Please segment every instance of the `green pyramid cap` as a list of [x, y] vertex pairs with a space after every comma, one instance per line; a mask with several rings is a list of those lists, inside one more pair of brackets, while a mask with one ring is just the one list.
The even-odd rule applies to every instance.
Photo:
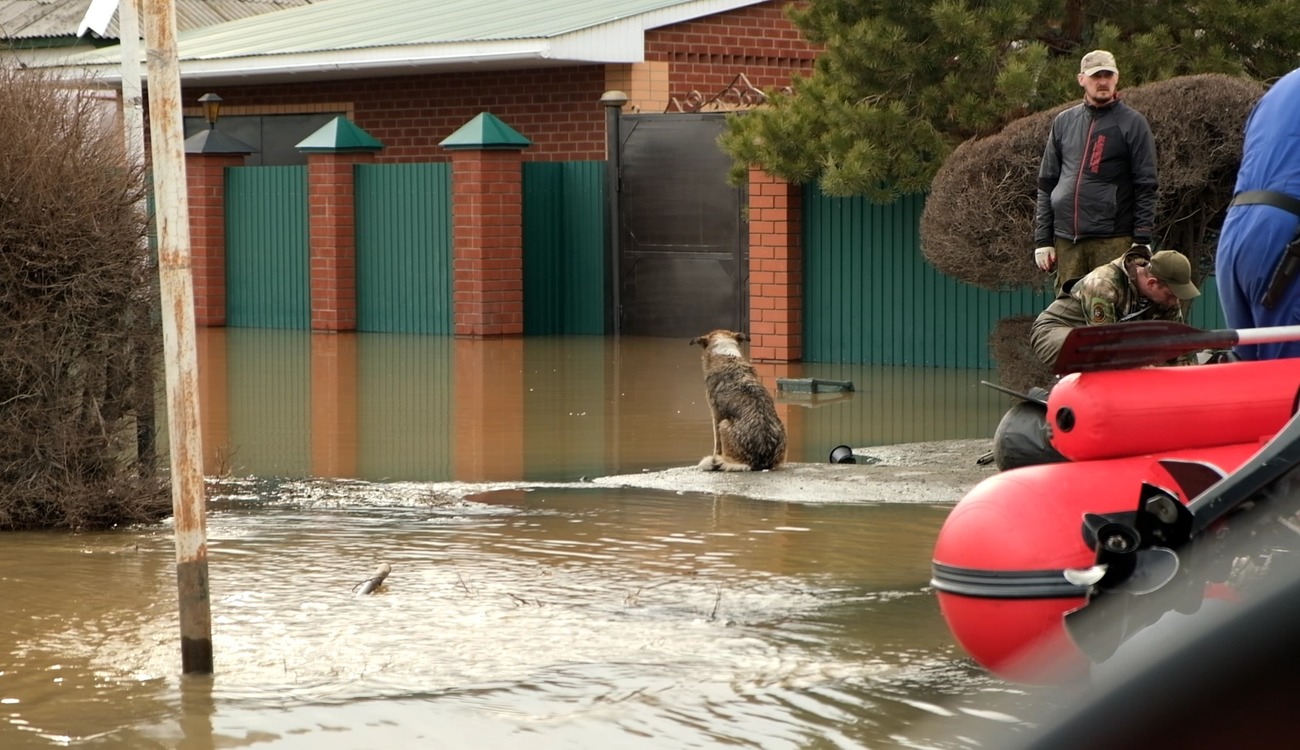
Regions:
[[531, 145], [531, 141], [488, 112], [482, 112], [439, 143], [446, 149], [521, 149]]
[[246, 155], [260, 152], [257, 148], [213, 128], [209, 128], [198, 131], [183, 142], [185, 154], [242, 154]]
[[362, 150], [375, 151], [384, 148], [383, 144], [343, 116], [338, 116], [300, 142], [295, 146], [301, 151], [321, 152], [332, 151], [351, 151]]

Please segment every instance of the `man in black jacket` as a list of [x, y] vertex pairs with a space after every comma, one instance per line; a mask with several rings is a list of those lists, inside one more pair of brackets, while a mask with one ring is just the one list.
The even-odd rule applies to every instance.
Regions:
[[1155, 141], [1145, 117], [1118, 98], [1119, 71], [1112, 53], [1098, 49], [1083, 56], [1077, 80], [1085, 93], [1083, 102], [1059, 114], [1052, 123], [1041, 164], [1038, 180], [1034, 261], [1043, 272], [1056, 271], [1055, 288], [1058, 295], [1066, 281], [1083, 276], [1095, 268], [1122, 256], [1135, 244], [1149, 252], [1157, 199], [1157, 174]]

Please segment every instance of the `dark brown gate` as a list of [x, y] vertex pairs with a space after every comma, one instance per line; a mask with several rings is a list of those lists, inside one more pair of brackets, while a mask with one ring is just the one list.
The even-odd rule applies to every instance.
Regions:
[[716, 142], [725, 125], [724, 113], [622, 114], [619, 126], [622, 145], [619, 205], [618, 286], [619, 329], [623, 334], [690, 338], [718, 327], [744, 331], [747, 326], [748, 249], [741, 214], [743, 192], [727, 184], [726, 177], [732, 161]]

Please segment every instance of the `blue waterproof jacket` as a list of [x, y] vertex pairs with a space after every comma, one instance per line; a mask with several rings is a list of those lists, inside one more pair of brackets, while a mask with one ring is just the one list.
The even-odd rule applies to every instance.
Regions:
[[[1275, 309], [1266, 309], [1259, 303], [1284, 250], [1300, 228], [1300, 216], [1270, 205], [1253, 204], [1229, 207], [1221, 231], [1216, 257], [1217, 282], [1227, 324], [1233, 328], [1300, 324], [1300, 282], [1293, 283]], [[1271, 190], [1300, 201], [1300, 68], [1289, 73], [1272, 86], [1256, 104], [1246, 123], [1242, 159], [1235, 188], [1236, 193], [1254, 190]], [[1300, 342], [1237, 348], [1239, 354], [1248, 359], [1300, 356]]]

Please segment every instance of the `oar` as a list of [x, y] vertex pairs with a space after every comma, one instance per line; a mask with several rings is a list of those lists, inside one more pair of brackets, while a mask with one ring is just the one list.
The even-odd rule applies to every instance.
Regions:
[[1019, 398], [1023, 400], [1033, 402], [1043, 406], [1047, 406], [1047, 400], [1043, 397], [1019, 392], [981, 379], [981, 384], [1008, 395]]
[[1078, 327], [1070, 330], [1053, 370], [1059, 374], [1139, 367], [1163, 363], [1188, 353], [1206, 349], [1224, 349], [1237, 345], [1248, 345], [1300, 340], [1300, 325], [1239, 329], [1206, 330], [1171, 321], [1136, 321], [1106, 325]]

